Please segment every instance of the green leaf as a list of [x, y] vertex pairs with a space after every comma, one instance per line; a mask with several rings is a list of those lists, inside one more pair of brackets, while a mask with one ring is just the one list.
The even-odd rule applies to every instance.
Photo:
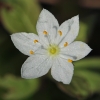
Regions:
[[[2, 26], [0, 26], [0, 100], [19, 100], [19, 99], [21, 100], [30, 96], [34, 95], [38, 89], [40, 85], [39, 79], [29, 80], [23, 79], [21, 78], [13, 76], [15, 75], [20, 76], [20, 70], [22, 65], [26, 58], [26, 56], [25, 56], [18, 51], [14, 46], [12, 42], [8, 33], [4, 30]], [[15, 74], [13, 75], [7, 75], [9, 74]], [[5, 76], [7, 77], [4, 77]]]
[[1, 12], [2, 21], [4, 25], [11, 34], [17, 32], [32, 32], [36, 33], [36, 28], [35, 28], [38, 17], [40, 12], [40, 8], [36, 1], [37, 0], [5, 0], [4, 3], [6, 5], [10, 8], [9, 9], [5, 8], [2, 9]]
[[88, 69], [99, 69], [100, 71], [100, 58], [98, 57], [90, 57], [92, 58], [87, 58], [74, 62], [75, 68], [75, 70], [79, 69], [77, 70], [81, 69], [79, 70]]
[[8, 92], [2, 95], [4, 96], [2, 98], [5, 100], [18, 100], [21, 99], [19, 100], [29, 97], [30, 95], [34, 95], [37, 91], [39, 88], [40, 84], [39, 83], [39, 79], [28, 80], [19, 78], [11, 75], [6, 75], [6, 77], [2, 78], [1, 76], [0, 79], [0, 87], [3, 87], [8, 90]]
[[[76, 71], [77, 75], [79, 75], [83, 78], [88, 82], [88, 85], [90, 89], [90, 93], [99, 92], [100, 92], [100, 73], [97, 73], [92, 71], [84, 70], [86, 71], [82, 70], [80, 71]], [[86, 88], [88, 88], [87, 86]]]
[[74, 73], [74, 75], [72, 81], [70, 85], [65, 85], [61, 83], [57, 83], [58, 87], [64, 92], [74, 97], [76, 97], [80, 99], [82, 99], [86, 98], [93, 93], [98, 92], [100, 92], [100, 58], [92, 57], [94, 58], [89, 58], [78, 61], [74, 63], [75, 68]]

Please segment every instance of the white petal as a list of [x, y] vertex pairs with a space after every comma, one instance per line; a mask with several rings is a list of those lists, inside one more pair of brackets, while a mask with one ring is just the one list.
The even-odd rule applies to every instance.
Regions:
[[43, 48], [42, 49], [42, 45], [40, 48], [35, 51], [35, 54], [43, 55], [47, 54], [47, 50]]
[[56, 58], [56, 62], [55, 60], [51, 69], [51, 73], [54, 79], [60, 82], [63, 82], [65, 84], [69, 84], [70, 83], [72, 79], [73, 73], [74, 67], [73, 69], [73, 64], [68, 62], [68, 61], [62, 58], [58, 58], [57, 60]]
[[40, 43], [34, 43], [34, 40], [38, 40], [39, 42], [39, 38], [36, 34], [32, 33], [27, 33], [23, 32], [21, 33], [16, 33], [12, 35], [11, 34], [11, 38], [16, 48], [24, 54], [26, 55], [30, 55], [30, 51], [31, 49], [34, 53], [41, 45]]
[[65, 42], [67, 42], [69, 44], [75, 40], [78, 34], [79, 30], [79, 16], [76, 16], [72, 18], [67, 21], [66, 21], [60, 26], [59, 30], [63, 31], [62, 32], [62, 37], [61, 35], [59, 41], [60, 39], [60, 44], [58, 40], [58, 42], [60, 47], [63, 47]]
[[[41, 40], [42, 44], [46, 44], [47, 45], [55, 39], [57, 28], [58, 30], [59, 25], [57, 19], [54, 17], [55, 16], [48, 11], [49, 10], [43, 9], [40, 14], [39, 18], [37, 22], [37, 26], [36, 26], [38, 34], [39, 34], [39, 38], [40, 37], [42, 41]], [[45, 35], [44, 36], [43, 31], [47, 31], [48, 33], [48, 35]]]
[[52, 60], [46, 56], [44, 55], [33, 55], [35, 56], [30, 56], [24, 63], [22, 66], [21, 73], [22, 78], [30, 79], [40, 77], [44, 75], [48, 72], [52, 65]]
[[75, 61], [83, 58], [87, 55], [89, 54], [92, 49], [86, 44], [80, 41], [76, 41], [70, 44], [70, 45], [66, 47], [61, 49], [61, 51], [64, 57], [65, 56], [67, 55], [67, 58], [65, 57], [67, 60], [68, 58], [68, 56], [74, 58], [71, 60]]

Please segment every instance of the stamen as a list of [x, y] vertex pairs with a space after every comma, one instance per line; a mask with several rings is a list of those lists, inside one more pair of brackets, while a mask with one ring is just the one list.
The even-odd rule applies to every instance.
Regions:
[[43, 34], [46, 35], [49, 33], [47, 31], [43, 31]]
[[65, 42], [64, 45], [64, 47], [68, 46], [68, 42]]
[[62, 36], [62, 31], [58, 31], [59, 35]]
[[34, 54], [35, 53], [31, 50], [30, 49], [30, 54]]
[[72, 60], [70, 59], [68, 59], [68, 62], [72, 63]]
[[38, 41], [39, 40], [34, 40], [34, 43], [37, 43]]

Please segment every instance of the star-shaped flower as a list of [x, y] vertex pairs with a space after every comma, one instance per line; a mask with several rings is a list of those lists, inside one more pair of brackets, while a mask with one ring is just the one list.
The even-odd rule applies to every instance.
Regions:
[[24, 63], [22, 66], [21, 70], [21, 74], [22, 78], [31, 79], [35, 78], [40, 77], [48, 73], [48, 72], [51, 67], [51, 74], [54, 79], [65, 84], [69, 84], [71, 82], [73, 74], [74, 67], [72, 63], [72, 61], [76, 61], [81, 59], [85, 57], [91, 50], [91, 48], [86, 44], [80, 41], [77, 41], [73, 42], [77, 36], [78, 35], [79, 27], [79, 16], [76, 16], [66, 21], [59, 26], [58, 22], [54, 16], [48, 11], [45, 9], [43, 9], [40, 14], [39, 19], [38, 19], [36, 28], [38, 33], [38, 35], [37, 35], [33, 33], [26, 33], [24, 32], [20, 33], [16, 33], [10, 36], [16, 48], [24, 54], [29, 56], [29, 57]]

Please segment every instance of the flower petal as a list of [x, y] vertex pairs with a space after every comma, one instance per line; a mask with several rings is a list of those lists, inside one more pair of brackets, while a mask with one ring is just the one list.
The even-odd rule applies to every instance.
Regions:
[[44, 55], [39, 56], [41, 55], [35, 55], [30, 57], [24, 62], [23, 66], [22, 64], [21, 74], [22, 78], [30, 79], [40, 77], [44, 75], [48, 72], [52, 65], [52, 59], [51, 59], [48, 57]]
[[39, 40], [39, 38], [36, 34], [32, 33], [27, 33], [23, 32], [21, 33], [16, 33], [12, 35], [11, 34], [11, 38], [16, 48], [24, 54], [27, 55], [31, 55], [30, 52], [31, 51], [35, 52], [41, 45], [39, 42], [35, 43], [34, 44], [34, 40], [40, 41]]
[[44, 9], [43, 9], [40, 14], [39, 18], [37, 22], [37, 26], [36, 26], [38, 34], [39, 34], [39, 38], [40, 37], [42, 41], [41, 41], [43, 45], [46, 44], [47, 45], [55, 39], [56, 33], [59, 26], [57, 19], [55, 18], [53, 14], [51, 14], [48, 10]]
[[74, 41], [75, 38], [77, 37], [79, 29], [79, 16], [78, 15], [72, 18], [67, 21], [66, 21], [60, 26], [58, 30], [60, 30], [62, 32], [62, 36], [60, 36], [59, 40], [58, 38], [59, 41], [58, 42], [60, 47], [64, 47], [64, 43], [68, 42], [67, 43], [69, 44]]
[[74, 64], [70, 63], [66, 60], [62, 58], [57, 58], [55, 62], [54, 61], [53, 65], [51, 69], [51, 73], [54, 79], [60, 82], [63, 82], [65, 84], [69, 84], [71, 81], [73, 74], [73, 69], [74, 71], [73, 65]]
[[[71, 56], [73, 61], [79, 60], [83, 58], [87, 55], [89, 54], [92, 49], [86, 44], [80, 41], [76, 41], [70, 44], [70, 45], [66, 47], [61, 49], [61, 50], [63, 57], [64, 58], [68, 59], [68, 55], [70, 58]], [[66, 55], [67, 55], [67, 56], [66, 57]]]

